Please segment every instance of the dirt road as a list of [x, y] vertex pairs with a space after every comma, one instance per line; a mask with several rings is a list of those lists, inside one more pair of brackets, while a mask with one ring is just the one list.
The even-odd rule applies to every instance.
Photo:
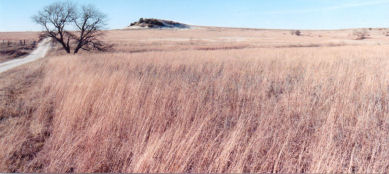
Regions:
[[2, 63], [0, 63], [0, 73], [4, 72], [11, 69], [24, 64], [37, 60], [44, 57], [47, 53], [51, 47], [50, 38], [46, 38], [40, 42], [35, 50], [29, 55], [23, 58], [20, 58], [9, 61]]

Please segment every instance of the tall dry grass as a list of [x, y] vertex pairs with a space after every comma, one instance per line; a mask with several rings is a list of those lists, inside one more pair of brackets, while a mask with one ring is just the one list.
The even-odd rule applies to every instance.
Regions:
[[[24, 166], [31, 166], [20, 171], [68, 172], [284, 172], [334, 173], [339, 172], [378, 173], [389, 172], [389, 73], [388, 47], [366, 46], [359, 47], [257, 49], [202, 51], [155, 52], [133, 54], [100, 54], [77, 56], [63, 56], [50, 59], [45, 66], [45, 75], [37, 93], [43, 96], [47, 104], [39, 105], [35, 113], [30, 131], [40, 126], [52, 106], [49, 134], [41, 150]], [[3, 155], [3, 160], [11, 157]]]

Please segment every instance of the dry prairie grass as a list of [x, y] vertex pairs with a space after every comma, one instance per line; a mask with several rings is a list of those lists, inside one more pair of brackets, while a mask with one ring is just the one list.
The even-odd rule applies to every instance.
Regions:
[[137, 52], [160, 51], [195, 50], [217, 49], [258, 48], [301, 47], [326, 47], [350, 45], [389, 45], [387, 37], [387, 29], [376, 29], [368, 30], [370, 37], [365, 40], [355, 40], [354, 33], [355, 29], [341, 30], [334, 31], [330, 30], [314, 31], [316, 30], [303, 30], [301, 36], [295, 36], [290, 34], [290, 30], [269, 30], [249, 29], [227, 28], [202, 27], [188, 30], [122, 30], [106, 31], [105, 41], [114, 44], [117, 52]]
[[[35, 84], [33, 89], [25, 93], [19, 104], [20, 112], [29, 114], [2, 120], [0, 148], [1, 171], [55, 172], [242, 172], [264, 172], [353, 173], [383, 173], [389, 171], [389, 74], [388, 46], [343, 46], [339, 47], [283, 48], [274, 49], [264, 48], [245, 48], [237, 50], [189, 50], [183, 51], [132, 53], [113, 53], [55, 57], [50, 59], [39, 72], [43, 73], [40, 83]], [[25, 150], [24, 144], [32, 144], [33, 148]], [[27, 105], [33, 108], [29, 113]], [[11, 130], [6, 129], [9, 125], [13, 126]]]
[[39, 39], [39, 36], [40, 32], [0, 32], [0, 38], [1, 42], [3, 40], [17, 41], [22, 40], [26, 40], [30, 41]]
[[44, 65], [42, 61], [40, 61], [14, 69], [4, 73], [0, 74], [0, 151], [0, 171], [7, 172], [25, 171], [29, 168], [27, 165], [43, 147], [45, 138], [48, 135], [50, 127], [49, 121], [50, 113], [42, 110], [36, 110], [39, 106], [43, 105], [47, 108], [50, 108], [50, 104], [43, 102], [47, 100], [43, 94], [39, 93], [44, 74]]

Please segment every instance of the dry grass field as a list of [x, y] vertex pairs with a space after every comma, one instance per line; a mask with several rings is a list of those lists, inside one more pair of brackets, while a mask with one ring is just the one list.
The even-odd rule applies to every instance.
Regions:
[[243, 172], [322, 173], [389, 173], [389, 38], [385, 34], [386, 29], [371, 29], [369, 39], [355, 40], [352, 30], [326, 31], [302, 31], [302, 36], [291, 36], [290, 31], [213, 28], [201, 28], [188, 30], [126, 30], [106, 31], [105, 41], [115, 44], [114, 51], [106, 53], [82, 53], [78, 55], [58, 55], [0, 74], [0, 171], [9, 172], [188, 172], [196, 173], [209, 172], [239, 173]]

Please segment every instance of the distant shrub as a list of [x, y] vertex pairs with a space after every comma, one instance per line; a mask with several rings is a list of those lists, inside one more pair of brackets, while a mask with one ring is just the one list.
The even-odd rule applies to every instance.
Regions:
[[299, 30], [292, 30], [291, 32], [291, 36], [292, 35], [300, 36], [301, 35], [301, 31]]
[[353, 35], [354, 35], [356, 40], [361, 40], [366, 39], [369, 35], [368, 31], [365, 29], [361, 30], [354, 30]]

